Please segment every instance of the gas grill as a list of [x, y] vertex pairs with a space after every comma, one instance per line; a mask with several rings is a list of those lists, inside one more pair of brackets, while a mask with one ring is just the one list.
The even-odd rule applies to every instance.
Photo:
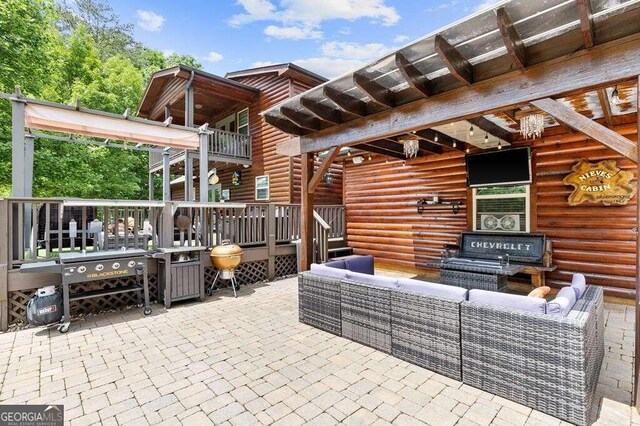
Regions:
[[[144, 306], [144, 314], [148, 316], [151, 312], [149, 305], [148, 264], [147, 251], [140, 249], [126, 249], [121, 250], [112, 250], [84, 253], [61, 253], [58, 262], [52, 261], [24, 264], [20, 267], [21, 272], [46, 273], [57, 273], [61, 274], [63, 293], [64, 315], [62, 323], [58, 328], [61, 333], [67, 332], [70, 324], [70, 300], [90, 298], [122, 293], [137, 292], [139, 306]], [[135, 284], [105, 289], [70, 294], [70, 285], [81, 283], [128, 277], [134, 276], [138, 278]], [[142, 276], [142, 285], [138, 280]], [[144, 304], [141, 300], [144, 295]]]

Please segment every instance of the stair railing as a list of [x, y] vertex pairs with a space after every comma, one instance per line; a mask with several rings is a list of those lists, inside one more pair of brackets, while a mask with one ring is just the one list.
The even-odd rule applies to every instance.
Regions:
[[314, 210], [314, 237], [315, 247], [313, 252], [314, 256], [313, 261], [316, 263], [326, 263], [329, 259], [329, 235], [332, 227]]

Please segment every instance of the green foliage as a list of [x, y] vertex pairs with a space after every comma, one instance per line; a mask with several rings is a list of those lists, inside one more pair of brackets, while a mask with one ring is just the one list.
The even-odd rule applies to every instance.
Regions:
[[[0, 92], [13, 92], [16, 86], [20, 86], [26, 95], [47, 100], [72, 104], [79, 100], [84, 107], [122, 114], [128, 107], [134, 115], [146, 83], [153, 72], [179, 63], [198, 68], [203, 67], [193, 56], [173, 54], [168, 57], [135, 41], [132, 23], [122, 23], [106, 0], [0, 0]], [[35, 146], [34, 161], [34, 196], [55, 197], [146, 199], [148, 182], [148, 156], [143, 152], [83, 145], [50, 140], [38, 139]], [[11, 186], [11, 126], [10, 103], [0, 100], [0, 196], [9, 195]]]

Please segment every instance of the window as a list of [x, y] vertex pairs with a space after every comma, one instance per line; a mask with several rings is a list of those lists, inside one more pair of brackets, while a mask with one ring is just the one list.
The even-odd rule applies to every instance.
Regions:
[[237, 117], [237, 125], [238, 123], [237, 133], [248, 135], [249, 133], [249, 112], [248, 108], [238, 112]]
[[508, 232], [530, 232], [530, 189], [529, 185], [519, 185], [515, 186], [506, 186], [479, 188], [473, 189], [473, 231], [479, 231]]
[[255, 179], [255, 200], [264, 201], [269, 201], [269, 175], [264, 175], [262, 176], [257, 176]]

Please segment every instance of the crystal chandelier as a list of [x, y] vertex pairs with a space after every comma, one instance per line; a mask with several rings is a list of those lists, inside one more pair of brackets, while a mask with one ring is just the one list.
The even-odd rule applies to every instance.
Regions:
[[419, 138], [414, 135], [407, 135], [399, 138], [399, 142], [403, 143], [403, 149], [404, 155], [408, 158], [417, 157], [419, 150]]
[[521, 118], [520, 123], [520, 131], [521, 135], [525, 137], [525, 139], [531, 138], [535, 139], [540, 138], [544, 129], [544, 115], [539, 113], [535, 113], [533, 114], [527, 115]]

